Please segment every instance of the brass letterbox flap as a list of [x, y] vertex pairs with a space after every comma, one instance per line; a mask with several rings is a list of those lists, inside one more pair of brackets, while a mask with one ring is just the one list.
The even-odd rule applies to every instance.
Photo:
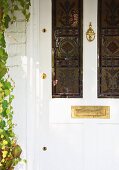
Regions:
[[72, 106], [71, 109], [71, 114], [72, 118], [88, 118], [86, 119], [90, 118], [94, 118], [105, 119], [109, 119], [110, 117], [110, 106]]

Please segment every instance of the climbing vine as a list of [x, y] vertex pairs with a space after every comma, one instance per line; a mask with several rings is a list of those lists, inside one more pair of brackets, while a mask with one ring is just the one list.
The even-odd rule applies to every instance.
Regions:
[[5, 33], [6, 29], [8, 29], [10, 24], [12, 24], [17, 20], [17, 16], [21, 13], [22, 13], [26, 21], [29, 21], [30, 15], [29, 9], [31, 4], [30, 5], [30, 0], [0, 0], [0, 170], [14, 170], [15, 166], [22, 160], [21, 157], [22, 150], [20, 146], [17, 142], [17, 138], [14, 132], [14, 128], [13, 117], [14, 113], [13, 111], [12, 102], [14, 98], [14, 95], [12, 94], [14, 87], [14, 83], [13, 81], [8, 74], [9, 74], [9, 69], [7, 66], [7, 60], [9, 55], [6, 50], [6, 46]]

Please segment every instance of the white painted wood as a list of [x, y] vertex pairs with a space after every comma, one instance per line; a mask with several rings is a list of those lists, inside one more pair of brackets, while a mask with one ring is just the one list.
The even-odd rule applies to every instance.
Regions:
[[[51, 0], [32, 0], [31, 15], [31, 21], [29, 25], [28, 36], [27, 54], [28, 60], [28, 69], [27, 94], [27, 161], [28, 159], [27, 170], [98, 170], [117, 170], [119, 167], [119, 150], [118, 146], [119, 140], [118, 134], [119, 124], [119, 112], [118, 114], [119, 107], [119, 99], [98, 99], [97, 96], [97, 37], [93, 42], [89, 42], [86, 40], [85, 33], [87, 31], [90, 20], [96, 33], [97, 33], [97, 0], [84, 0], [84, 14], [83, 27], [84, 31], [83, 38], [83, 99], [52, 99], [51, 92], [51, 27]], [[111, 117], [109, 120], [89, 119], [71, 119], [71, 105], [109, 105], [111, 108]], [[44, 80], [40, 79], [43, 72], [47, 74], [47, 78]], [[49, 149], [46, 151], [41, 150], [45, 145]], [[47, 32], [43, 34], [42, 29], [46, 28]]]

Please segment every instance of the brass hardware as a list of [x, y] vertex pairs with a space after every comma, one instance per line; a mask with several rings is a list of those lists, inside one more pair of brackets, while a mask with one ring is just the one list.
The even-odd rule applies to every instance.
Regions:
[[47, 75], [44, 73], [42, 73], [41, 77], [42, 79], [46, 79]]
[[45, 28], [41, 31], [44, 33], [47, 31]]
[[110, 117], [110, 107], [108, 106], [72, 106], [71, 109], [71, 114], [72, 118], [94, 118], [109, 119]]
[[86, 37], [89, 42], [93, 41], [95, 38], [95, 34], [93, 29], [92, 26], [91, 21], [89, 24], [89, 28], [86, 33]]
[[47, 147], [43, 147], [43, 151], [47, 151]]

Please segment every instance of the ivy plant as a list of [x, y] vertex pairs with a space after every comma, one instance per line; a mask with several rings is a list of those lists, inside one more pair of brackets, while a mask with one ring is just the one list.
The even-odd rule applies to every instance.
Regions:
[[12, 24], [17, 20], [17, 16], [21, 13], [23, 14], [25, 20], [29, 22], [30, 14], [29, 10], [31, 3], [30, 5], [30, 0], [0, 0], [0, 170], [14, 170], [15, 166], [22, 160], [21, 157], [22, 150], [20, 146], [17, 141], [17, 138], [14, 132], [14, 128], [13, 117], [14, 113], [13, 111], [12, 102], [14, 98], [14, 95], [12, 94], [14, 87], [14, 83], [12, 79], [8, 76], [9, 74], [9, 70], [7, 66], [7, 60], [9, 55], [6, 50], [6, 46], [5, 33], [6, 29], [8, 29], [10, 24]]

